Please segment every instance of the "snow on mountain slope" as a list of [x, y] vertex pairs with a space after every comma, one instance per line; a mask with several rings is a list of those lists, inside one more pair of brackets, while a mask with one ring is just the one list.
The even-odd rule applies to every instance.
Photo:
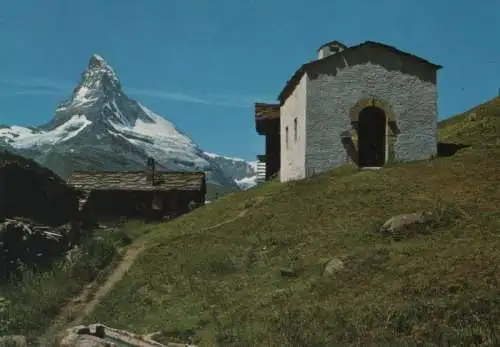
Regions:
[[156, 114], [143, 105], [129, 98], [123, 90], [117, 75], [111, 66], [100, 56], [94, 54], [71, 96], [57, 107], [54, 117], [46, 124], [33, 128], [14, 126], [0, 128], [0, 145], [8, 146], [50, 168], [64, 178], [76, 170], [140, 170], [144, 168], [147, 157], [153, 157], [157, 162], [159, 169], [169, 170], [190, 171], [201, 170], [207, 173], [208, 182], [217, 185], [237, 189], [239, 180], [255, 175], [252, 164], [245, 161], [215, 155], [207, 153], [166, 119]]
[[242, 189], [245, 190], [254, 187], [257, 183], [257, 175], [252, 175], [254, 176], [247, 177], [240, 179], [235, 179], [236, 184]]
[[85, 115], [74, 115], [65, 123], [49, 131], [38, 131], [23, 127], [16, 126], [0, 129], [0, 137], [3, 137], [5, 142], [9, 143], [13, 147], [18, 149], [29, 148], [38, 146], [51, 145], [66, 141], [76, 136], [92, 122], [87, 119]]
[[172, 157], [177, 155], [180, 160], [191, 162], [194, 166], [202, 168], [210, 164], [207, 159], [202, 156], [202, 153], [194, 143], [186, 136], [182, 134], [176, 129], [172, 123], [138, 103], [141, 110], [149, 117], [148, 121], [137, 118], [133, 126], [129, 126], [112, 123], [113, 130], [109, 129], [108, 132], [115, 136], [122, 136], [133, 145], [142, 147], [152, 157], [161, 156], [165, 154]]
[[245, 159], [236, 158], [215, 154], [216, 153], [205, 152], [204, 154], [210, 158], [217, 163], [217, 164], [228, 176], [233, 178], [237, 185], [242, 189], [247, 189], [252, 187], [256, 185], [257, 173], [257, 161], [252, 162], [244, 160]]

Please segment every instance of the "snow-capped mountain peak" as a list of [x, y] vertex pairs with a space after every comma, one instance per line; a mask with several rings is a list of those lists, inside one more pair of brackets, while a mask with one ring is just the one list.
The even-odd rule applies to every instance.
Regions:
[[209, 182], [227, 187], [237, 188], [243, 178], [254, 176], [255, 172], [252, 164], [245, 161], [215, 155], [205, 152], [185, 134], [178, 130], [174, 124], [126, 95], [115, 72], [102, 56], [93, 54], [76, 87], [69, 98], [56, 108], [55, 116], [47, 123], [39, 127], [29, 128], [15, 126], [0, 128], [0, 147], [4, 143], [27, 156], [52, 169], [64, 178], [74, 170], [111, 170], [115, 171], [143, 169], [147, 158], [151, 157], [155, 159], [159, 168], [177, 171], [206, 171]]
[[82, 74], [78, 83], [70, 97], [57, 107], [55, 117], [48, 123], [41, 127], [47, 129], [52, 129], [62, 123], [66, 122], [75, 114], [85, 114], [89, 121], [93, 123], [92, 129], [93, 133], [104, 132], [116, 126], [125, 127], [134, 127], [138, 119], [147, 123], [154, 123], [154, 120], [149, 117], [142, 107], [136, 102], [128, 98], [123, 90], [119, 79], [115, 71], [106, 61], [101, 55], [93, 54], [90, 58], [87, 67]]
[[114, 70], [106, 61], [103, 57], [97, 54], [93, 54], [89, 60], [88, 66], [82, 74], [79, 82], [73, 91], [71, 98], [59, 106], [57, 110], [62, 110], [73, 107], [77, 107], [90, 106], [101, 98], [105, 97], [108, 98], [115, 96], [119, 96], [123, 93], [120, 81]]

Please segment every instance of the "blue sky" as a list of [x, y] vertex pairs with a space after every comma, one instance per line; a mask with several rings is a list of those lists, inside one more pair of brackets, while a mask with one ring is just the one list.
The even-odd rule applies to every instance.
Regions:
[[441, 120], [498, 95], [500, 86], [500, 1], [496, 0], [375, 0], [178, 0], [1, 0], [0, 8], [0, 124], [39, 125], [50, 119], [58, 102], [70, 94], [92, 53], [101, 54], [116, 69], [126, 93], [171, 121], [205, 150], [255, 160], [255, 155], [263, 151], [264, 139], [256, 134], [253, 118], [253, 101], [274, 101], [287, 80], [301, 64], [315, 58], [317, 48], [326, 41], [337, 40], [352, 45], [368, 40], [378, 41], [415, 54], [443, 66], [438, 75], [438, 112]]

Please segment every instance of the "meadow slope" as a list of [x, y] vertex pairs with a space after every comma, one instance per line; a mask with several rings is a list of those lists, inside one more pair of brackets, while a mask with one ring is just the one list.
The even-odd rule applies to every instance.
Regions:
[[[176, 220], [156, 226], [148, 236], [148, 246], [127, 274], [98, 305], [87, 320], [143, 333], [161, 331], [164, 339], [185, 341], [190, 338], [201, 346], [366, 346], [414, 345], [419, 342], [439, 346], [451, 343], [495, 345], [500, 326], [500, 184], [500, 97], [467, 112], [440, 123], [440, 141], [470, 146], [448, 157], [396, 165], [377, 171], [360, 171], [349, 165], [306, 180], [284, 184], [274, 181], [244, 192], [233, 193]], [[432, 222], [397, 238], [378, 232], [380, 225], [391, 216], [424, 210], [434, 212]], [[322, 275], [325, 262], [332, 259], [341, 259], [345, 267], [329, 276]]]

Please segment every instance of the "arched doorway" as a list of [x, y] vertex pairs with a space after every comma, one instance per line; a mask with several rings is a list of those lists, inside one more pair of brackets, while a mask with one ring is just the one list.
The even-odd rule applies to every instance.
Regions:
[[358, 159], [360, 167], [379, 167], [384, 165], [386, 160], [386, 114], [381, 108], [374, 106], [370, 106], [363, 108], [359, 114], [358, 133]]

